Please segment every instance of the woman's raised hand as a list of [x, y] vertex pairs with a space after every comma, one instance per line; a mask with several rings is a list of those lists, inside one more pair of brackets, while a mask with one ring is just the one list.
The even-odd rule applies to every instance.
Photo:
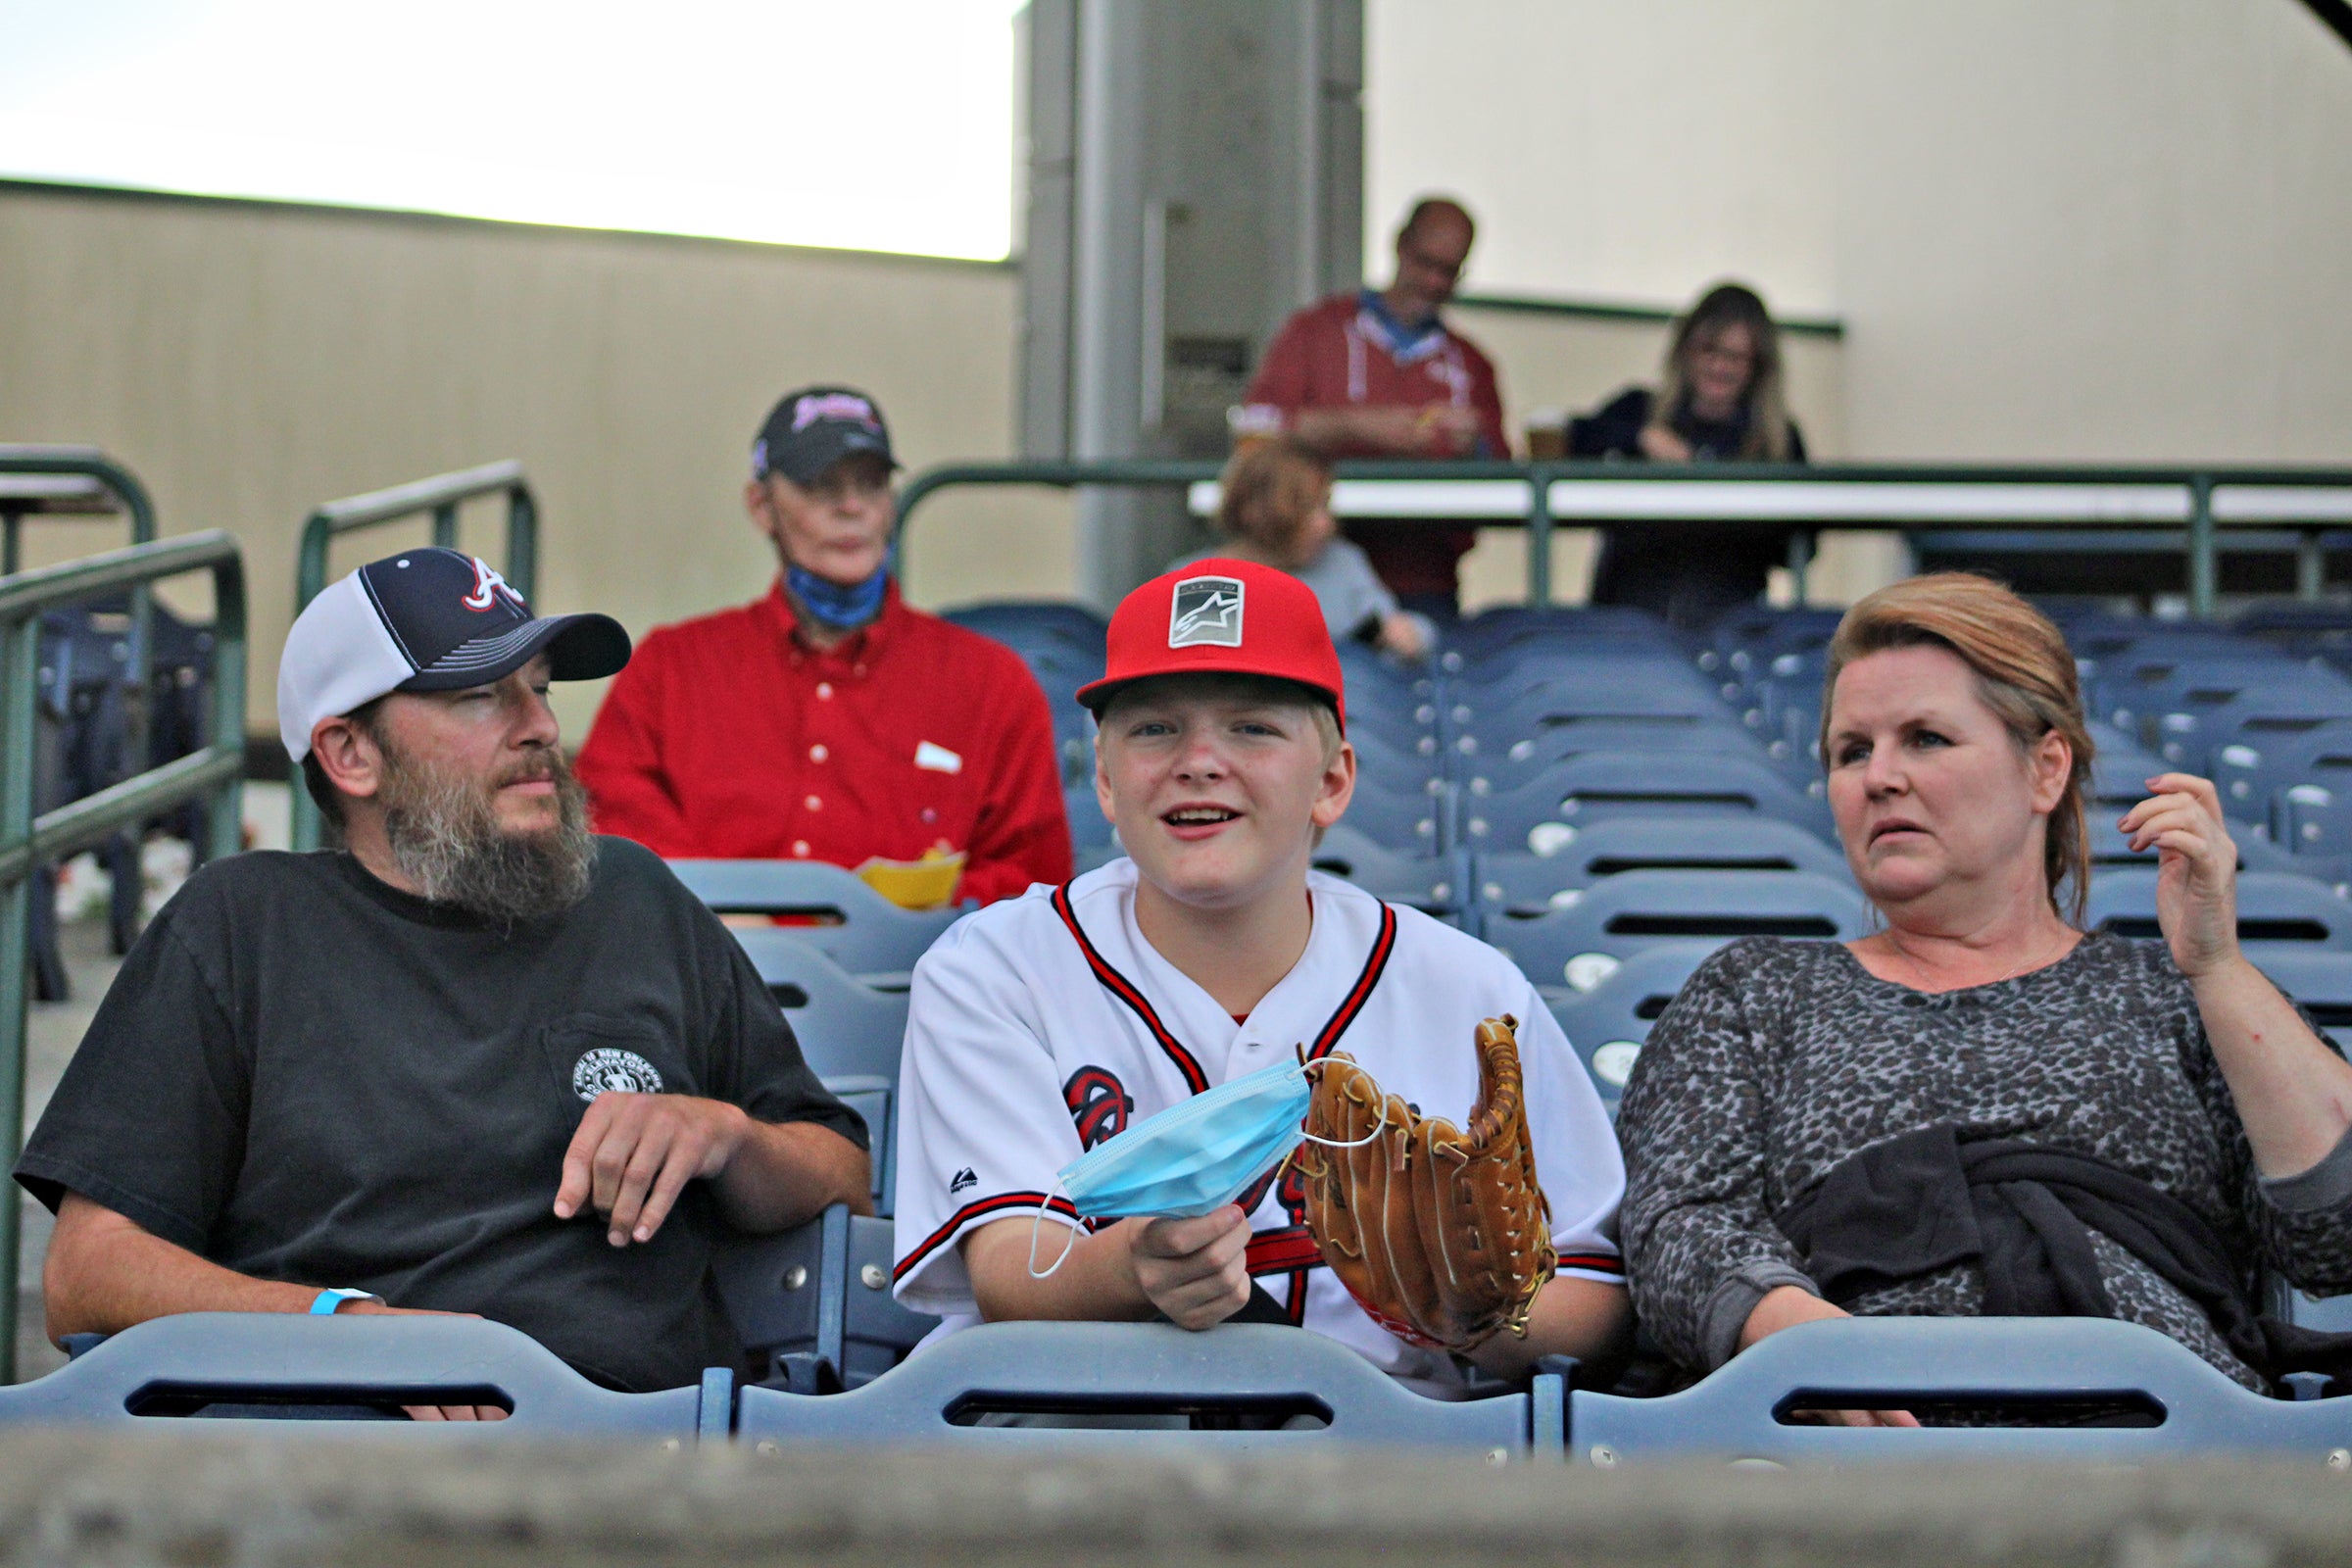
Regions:
[[2152, 796], [2134, 807], [2118, 823], [2133, 851], [2159, 850], [2158, 911], [2160, 926], [2178, 967], [2192, 980], [2238, 957], [2235, 906], [2236, 854], [2212, 781], [2184, 773], [2164, 773], [2146, 781]]

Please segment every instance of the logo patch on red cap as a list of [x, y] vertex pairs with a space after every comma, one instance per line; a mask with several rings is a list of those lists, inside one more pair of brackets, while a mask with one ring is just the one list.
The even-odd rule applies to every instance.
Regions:
[[1222, 576], [1202, 576], [1176, 583], [1172, 596], [1168, 647], [1174, 649], [1196, 646], [1242, 647], [1245, 584], [1237, 578]]

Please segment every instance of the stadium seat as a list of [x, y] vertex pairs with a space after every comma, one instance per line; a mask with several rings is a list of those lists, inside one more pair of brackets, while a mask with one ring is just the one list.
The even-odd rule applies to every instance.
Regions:
[[1866, 934], [1866, 906], [1850, 885], [1808, 872], [1634, 871], [1596, 881], [1569, 904], [1529, 919], [1505, 917], [1486, 923], [1484, 938], [1513, 959], [1535, 984], [1547, 992], [1588, 990], [1612, 973], [1624, 959], [1659, 942], [1700, 940], [1715, 946], [1747, 935], [1848, 940]]
[[1387, 848], [1346, 818], [1327, 833], [1312, 855], [1312, 868], [1344, 879], [1388, 902], [1404, 905], [1441, 917], [1454, 916], [1466, 904], [1466, 868], [1459, 858], [1406, 856]]
[[[817, 1397], [748, 1387], [738, 1400], [737, 1433], [744, 1440], [956, 1445], [1011, 1448], [1076, 1441], [1094, 1448], [1284, 1449], [1381, 1446], [1448, 1450], [1502, 1460], [1557, 1457], [1566, 1379], [1552, 1372], [1538, 1373], [1529, 1390], [1465, 1401], [1435, 1400], [1402, 1388], [1354, 1351], [1323, 1337], [1284, 1326], [1227, 1324], [1197, 1334], [1164, 1324], [1008, 1322], [969, 1328], [922, 1350], [889, 1375], [840, 1396]], [[999, 1413], [1086, 1418], [1175, 1417], [1185, 1430], [1080, 1430], [976, 1424]]]
[[[727, 1436], [734, 1379], [732, 1369], [711, 1369], [699, 1387], [644, 1394], [619, 1394], [590, 1383], [526, 1335], [500, 1323], [466, 1317], [198, 1312], [155, 1319], [119, 1333], [39, 1380], [0, 1389], [0, 1424], [132, 1426], [173, 1416], [302, 1422], [274, 1430], [308, 1439], [341, 1428], [381, 1436], [408, 1432], [514, 1441], [554, 1436], [638, 1438], [679, 1446]], [[381, 1412], [421, 1403], [498, 1403], [510, 1408], [509, 1420], [490, 1424], [404, 1423]]]
[[1618, 962], [1587, 990], [1552, 1001], [1550, 1010], [1591, 1073], [1596, 1089], [1613, 1113], [1652, 1026], [1695, 969], [1719, 945], [1708, 941], [1665, 941], [1638, 952]]
[[[849, 870], [822, 862], [794, 860], [679, 860], [668, 861], [670, 868], [698, 898], [719, 914], [780, 915], [799, 923], [776, 927], [820, 950], [852, 975], [902, 979], [930, 944], [973, 906], [965, 905], [931, 910], [908, 910], [888, 901]], [[738, 928], [739, 938], [761, 928]]]
[[1438, 779], [1428, 779], [1418, 786], [1391, 789], [1361, 777], [1343, 821], [1361, 836], [1400, 857], [1417, 858], [1440, 855], [1455, 848], [1456, 836], [1453, 788]]
[[1517, 737], [1498, 749], [1491, 746], [1476, 733], [1459, 734], [1446, 749], [1454, 773], [1475, 787], [1483, 781], [1488, 790], [1508, 790], [1572, 757], [1597, 752], [1690, 753], [1783, 760], [1727, 712], [1713, 715], [1688, 713], [1584, 716], [1555, 720], [1538, 733]]
[[[2278, 1400], [2242, 1389], [2176, 1342], [2137, 1324], [2109, 1319], [1870, 1317], [1800, 1324], [1763, 1340], [1689, 1389], [1657, 1398], [1630, 1398], [1579, 1390], [1571, 1393], [1568, 1447], [1572, 1462], [1596, 1469], [1699, 1458], [1779, 1463], [2037, 1458], [2125, 1461], [2230, 1454], [2292, 1455], [2318, 1468], [2352, 1440], [2352, 1399]], [[1823, 1407], [1968, 1411], [1990, 1405], [2017, 1412], [2045, 1407], [2050, 1426], [1871, 1428], [1797, 1424], [1789, 1412]], [[2149, 1424], [2134, 1426], [2078, 1424], [2085, 1403], [2122, 1405]]]
[[[2310, 878], [2276, 872], [2247, 871], [2238, 875], [2236, 892], [2239, 940], [2258, 960], [2268, 952], [2280, 950], [2352, 951], [2352, 905], [2328, 886]], [[2098, 872], [2091, 880], [2087, 916], [2089, 927], [2137, 939], [2160, 940], [2156, 898], [2158, 873], [2154, 867], [2119, 867]]]
[[768, 1383], [803, 1394], [828, 1394], [864, 1385], [897, 1365], [939, 1321], [900, 1305], [890, 1293], [895, 1230], [889, 1219], [855, 1215], [838, 1203], [810, 1223], [775, 1237], [734, 1237], [714, 1255], [714, 1268], [728, 1312], [754, 1360], [765, 1369]]
[[1064, 789], [1065, 813], [1070, 829], [1073, 846], [1083, 859], [1087, 852], [1115, 848], [1115, 832], [1102, 810], [1090, 774], [1087, 781]]
[[1533, 779], [1507, 790], [1466, 794], [1461, 804], [1462, 845], [1476, 852], [1547, 854], [1563, 843], [1562, 830], [1617, 816], [1761, 814], [1816, 832], [1827, 840], [1832, 830], [1825, 799], [1802, 792], [1763, 760], [1720, 755], [1630, 752], [1575, 756]]
[[897, 1081], [908, 1004], [906, 989], [876, 987], [847, 973], [821, 949], [806, 940], [803, 927], [740, 929], [734, 933], [762, 979], [774, 992], [808, 1062], [821, 1076], [859, 1075]]
[[1474, 866], [1476, 900], [1488, 912], [1529, 915], [1543, 913], [1560, 892], [1585, 888], [1606, 877], [1639, 870], [1811, 871], [1838, 882], [1851, 880], [1842, 852], [1810, 832], [1772, 817], [1728, 814], [1717, 816], [1616, 816], [1559, 830], [1546, 837], [1549, 854], [1496, 853], [1477, 856]]

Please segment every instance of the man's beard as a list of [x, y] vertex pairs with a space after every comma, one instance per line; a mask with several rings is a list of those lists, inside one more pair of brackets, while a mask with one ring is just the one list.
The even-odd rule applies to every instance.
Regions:
[[[453, 906], [508, 928], [553, 918], [580, 903], [589, 890], [597, 858], [596, 840], [588, 828], [585, 793], [560, 754], [550, 749], [507, 770], [488, 784], [419, 764], [386, 747], [380, 796], [392, 861], [428, 901]], [[558, 822], [537, 832], [509, 830], [499, 822], [495, 797], [504, 786], [531, 779], [549, 779], [555, 783]]]

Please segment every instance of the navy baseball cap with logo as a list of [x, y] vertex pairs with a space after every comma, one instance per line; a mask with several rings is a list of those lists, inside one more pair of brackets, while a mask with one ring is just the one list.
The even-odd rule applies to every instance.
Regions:
[[863, 453], [878, 455], [892, 469], [900, 466], [893, 456], [888, 429], [878, 406], [864, 393], [843, 386], [814, 386], [785, 395], [769, 415], [753, 446], [753, 471], [758, 479], [777, 474], [799, 485], [810, 485], [842, 459]]
[[625, 630], [610, 616], [591, 612], [540, 617], [490, 565], [455, 550], [429, 546], [368, 564], [327, 588], [305, 608], [290, 630], [280, 662], [277, 705], [282, 741], [297, 764], [310, 753], [312, 731], [324, 718], [344, 715], [389, 693], [458, 690], [493, 683], [546, 652], [555, 680], [593, 679], [614, 674], [627, 663], [632, 648]]

